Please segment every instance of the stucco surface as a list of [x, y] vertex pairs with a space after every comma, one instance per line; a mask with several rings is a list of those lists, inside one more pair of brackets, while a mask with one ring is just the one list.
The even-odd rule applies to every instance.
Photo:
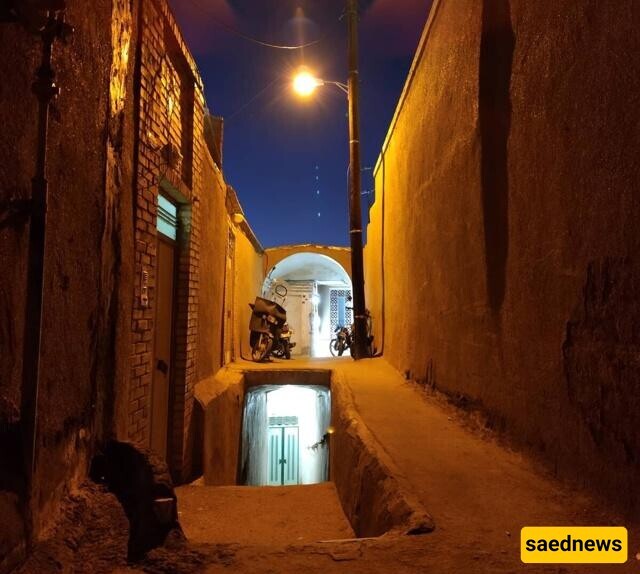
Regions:
[[265, 249], [264, 266], [265, 276], [281, 261], [292, 255], [300, 253], [314, 253], [327, 256], [333, 259], [342, 266], [351, 278], [351, 261], [350, 248], [343, 247], [327, 246], [308, 244], [301, 244], [299, 245], [290, 245], [273, 247]]
[[245, 389], [244, 388], [244, 377], [239, 373], [222, 369], [213, 377], [207, 378], [196, 385], [195, 396], [198, 406], [197, 411], [202, 421], [200, 430], [202, 445], [201, 452], [196, 454], [202, 459], [203, 480], [206, 485], [235, 485], [238, 481], [238, 474]]
[[237, 226], [235, 232], [236, 240], [235, 244], [234, 289], [233, 314], [234, 328], [233, 338], [234, 344], [234, 358], [251, 357], [249, 341], [249, 324], [251, 313], [249, 303], [253, 303], [256, 296], [260, 296], [264, 279], [263, 262], [263, 255], [257, 251], [249, 239]]
[[561, 475], [587, 483], [637, 512], [639, 479], [637, 422], [638, 386], [638, 317], [640, 312], [635, 287], [638, 276], [639, 167], [634, 156], [640, 142], [637, 105], [640, 64], [640, 9], [634, 2], [554, 2], [443, 0], [436, 2], [414, 65], [414, 71], [381, 155], [376, 172], [376, 200], [372, 209], [365, 255], [367, 302], [373, 313], [377, 345], [392, 364], [410, 378], [431, 385], [488, 413], [489, 422], [540, 454]]
[[213, 375], [223, 365], [223, 319], [224, 289], [228, 227], [228, 219], [225, 207], [226, 186], [221, 173], [208, 154], [205, 155], [203, 179], [209, 184], [201, 198], [201, 242], [204, 247], [200, 253], [200, 280], [203, 287], [199, 293], [198, 310], [199, 321], [198, 326], [198, 349], [197, 373], [199, 381]]
[[[79, 481], [96, 435], [101, 435], [104, 412], [104, 375], [110, 364], [103, 362], [112, 350], [109, 282], [115, 251], [109, 240], [101, 247], [102, 233], [109, 235], [110, 191], [105, 192], [106, 139], [104, 134], [110, 108], [109, 87], [113, 46], [110, 26], [98, 26], [95, 22], [111, 22], [112, 2], [97, 0], [88, 14], [83, 2], [68, 1], [67, 18], [77, 29], [67, 43], [55, 42], [53, 64], [61, 93], [52, 106], [48, 147], [49, 203], [48, 207], [47, 258], [44, 280], [43, 337], [39, 394], [36, 490], [34, 501], [36, 534], [50, 523], [57, 501]], [[40, 59], [41, 40], [15, 24], [1, 24], [0, 53], [11, 57], [0, 57], [2, 76], [0, 119], [4, 129], [0, 144], [0, 201], [31, 196], [31, 178], [35, 173], [37, 101], [30, 88]], [[28, 219], [11, 221], [0, 229], [0, 397], [0, 428], [10, 431], [19, 418], [28, 224]], [[22, 463], [9, 445], [19, 444], [19, 436], [2, 436], [0, 490], [14, 492], [0, 497], [11, 502], [24, 486]], [[0, 539], [9, 531], [11, 538], [22, 530], [17, 523], [0, 528]], [[5, 556], [8, 548], [0, 541], [0, 555]], [[16, 516], [13, 503], [8, 516]]]

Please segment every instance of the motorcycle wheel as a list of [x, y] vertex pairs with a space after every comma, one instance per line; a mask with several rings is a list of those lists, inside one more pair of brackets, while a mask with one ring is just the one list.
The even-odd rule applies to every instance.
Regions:
[[338, 356], [342, 356], [347, 347], [344, 340], [341, 338], [335, 338], [330, 341], [330, 349], [331, 355], [335, 357]]
[[254, 362], [259, 362], [265, 359], [268, 354], [270, 347], [270, 340], [269, 336], [265, 333], [260, 333], [252, 347], [252, 358]]

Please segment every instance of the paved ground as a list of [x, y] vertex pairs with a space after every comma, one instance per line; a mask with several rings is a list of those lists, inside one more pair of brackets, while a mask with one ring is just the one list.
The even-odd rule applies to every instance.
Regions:
[[188, 540], [198, 543], [232, 543], [262, 545], [277, 545], [300, 544], [324, 540], [351, 538], [355, 535], [341, 508], [334, 485], [330, 482], [314, 485], [275, 487], [230, 486], [224, 487], [198, 486], [185, 486], [177, 488], [179, 519]]

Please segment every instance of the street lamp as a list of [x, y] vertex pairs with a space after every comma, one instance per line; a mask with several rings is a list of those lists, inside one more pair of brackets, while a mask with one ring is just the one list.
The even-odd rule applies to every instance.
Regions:
[[317, 87], [329, 84], [334, 85], [346, 93], [348, 97], [349, 143], [350, 168], [349, 173], [349, 203], [351, 259], [353, 290], [354, 324], [354, 340], [351, 354], [356, 360], [369, 356], [369, 350], [364, 285], [361, 202], [361, 173], [360, 164], [358, 56], [358, 0], [347, 0], [346, 14], [348, 25], [348, 63], [349, 73], [347, 85], [338, 82], [317, 79], [308, 69], [303, 69], [294, 77], [293, 86], [295, 92], [304, 97], [309, 97]]
[[310, 96], [318, 86], [323, 85], [323, 82], [315, 77], [312, 73], [305, 68], [301, 68], [293, 79], [293, 89], [299, 96], [306, 97]]
[[312, 95], [316, 88], [328, 85], [333, 85], [339, 88], [346, 94], [348, 94], [348, 86], [343, 83], [335, 81], [320, 79], [313, 75], [308, 69], [303, 67], [295, 75], [292, 82], [293, 89], [299, 96], [306, 97]]

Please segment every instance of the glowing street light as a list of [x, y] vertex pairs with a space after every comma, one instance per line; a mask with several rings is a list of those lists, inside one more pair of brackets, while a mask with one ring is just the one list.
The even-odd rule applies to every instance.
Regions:
[[307, 69], [302, 69], [293, 77], [293, 90], [299, 95], [303, 97], [308, 97], [314, 92], [316, 88], [324, 84], [324, 82], [314, 77]]
[[296, 74], [293, 79], [293, 90], [299, 95], [303, 97], [311, 96], [317, 87], [321, 87], [327, 85], [333, 85], [339, 88], [346, 94], [348, 94], [348, 86], [343, 83], [335, 81], [321, 79], [316, 77], [306, 68], [301, 68]]

